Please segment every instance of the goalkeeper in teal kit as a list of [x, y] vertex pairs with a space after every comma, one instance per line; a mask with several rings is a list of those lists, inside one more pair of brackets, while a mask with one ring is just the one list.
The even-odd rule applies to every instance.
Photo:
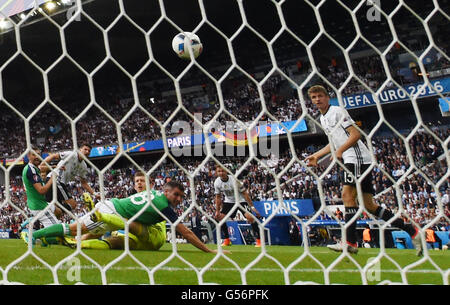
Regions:
[[[112, 199], [96, 203], [97, 210], [95, 214], [82, 216], [79, 220], [81, 227], [81, 233], [99, 237], [108, 232], [123, 229], [125, 224], [116, 214], [128, 219], [137, 214], [146, 205], [145, 209], [129, 226], [129, 231], [135, 235], [141, 240], [145, 240], [151, 238], [151, 232], [148, 227], [158, 224], [166, 219], [172, 223], [176, 222], [178, 217], [172, 208], [181, 203], [184, 196], [184, 186], [178, 182], [172, 181], [165, 184], [162, 192], [153, 190], [141, 192], [124, 199]], [[40, 238], [50, 237], [77, 236], [77, 222], [70, 224], [56, 224], [46, 228], [36, 231], [32, 235], [32, 242]], [[186, 240], [199, 249], [205, 252], [217, 253], [217, 250], [210, 249], [189, 229], [180, 222], [175, 228]], [[157, 211], [150, 204], [146, 207], [150, 199]]]

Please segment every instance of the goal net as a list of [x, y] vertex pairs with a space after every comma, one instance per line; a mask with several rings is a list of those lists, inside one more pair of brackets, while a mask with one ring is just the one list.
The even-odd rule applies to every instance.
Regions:
[[[212, 284], [449, 284], [449, 244], [450, 202], [448, 95], [450, 91], [449, 24], [450, 1], [314, 0], [153, 1], [102, 0], [1, 0], [0, 5], [0, 161], [0, 283], [49, 284]], [[322, 85], [330, 95], [330, 104], [346, 110], [352, 118], [351, 124], [370, 151], [371, 162], [358, 178], [337, 158], [338, 148], [331, 145], [331, 153], [318, 161], [318, 167], [309, 166], [305, 159], [330, 143], [333, 134], [347, 118], [325, 123], [336, 127], [328, 131], [320, 121], [321, 113], [306, 91], [314, 85]], [[129, 218], [115, 212], [124, 225], [99, 236], [82, 231], [87, 216], [93, 229], [101, 205], [146, 190], [147, 199], [158, 195], [171, 180], [183, 184], [185, 197], [172, 210], [179, 218], [171, 222], [153, 200]], [[142, 244], [130, 231], [143, 218], [146, 209], [165, 219], [167, 234], [160, 250]], [[204, 48], [197, 58], [192, 55], [193, 45], [186, 40], [183, 51], [192, 53], [188, 59], [179, 58], [172, 48], [172, 40], [178, 33], [195, 32]], [[68, 241], [50, 236], [31, 243], [33, 233], [58, 223], [75, 226], [76, 235]], [[346, 221], [342, 190], [348, 179], [354, 181], [357, 210], [353, 218]], [[38, 208], [29, 204], [48, 177], [31, 169], [30, 163], [49, 166], [50, 187], [40, 193], [49, 204]], [[351, 254], [347, 246], [338, 254], [326, 246], [347, 243], [347, 231], [356, 223], [358, 254]], [[396, 226], [398, 218], [418, 229], [423, 254], [417, 257], [411, 236]], [[218, 252], [208, 255], [191, 246], [179, 226], [189, 228], [205, 246]], [[367, 208], [377, 205], [395, 215], [385, 222]], [[232, 187], [220, 189], [219, 166], [229, 175]], [[370, 178], [374, 196], [369, 205], [361, 182]], [[222, 203], [237, 202], [218, 219], [218, 197]], [[95, 206], [92, 210], [83, 200], [85, 192], [91, 192]], [[233, 246], [222, 245], [228, 235]], [[81, 154], [88, 143], [89, 155]]]

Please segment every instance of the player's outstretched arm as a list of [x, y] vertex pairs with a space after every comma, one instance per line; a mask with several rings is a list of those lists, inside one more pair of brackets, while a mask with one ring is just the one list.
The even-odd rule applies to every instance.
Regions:
[[327, 145], [318, 151], [311, 155], [305, 158], [305, 163], [306, 161], [309, 166], [317, 166], [318, 164], [318, 160], [322, 157], [331, 153], [331, 149], [330, 144], [327, 144]]
[[[181, 234], [187, 241], [199, 249], [205, 252], [210, 253], [217, 253], [218, 251], [214, 249], [209, 249], [192, 231], [182, 224], [178, 224], [176, 227], [177, 232]], [[232, 252], [225, 250], [222, 251], [226, 254], [230, 254]]]
[[262, 216], [260, 214], [254, 205], [249, 193], [248, 190], [246, 190], [242, 192], [242, 194], [248, 204], [252, 210], [258, 218]]
[[91, 194], [92, 195], [96, 196], [98, 200], [100, 198], [100, 194], [96, 194], [94, 190], [92, 188], [88, 183], [86, 179], [82, 178], [81, 177], [80, 181], [83, 188], [85, 190]]
[[60, 154], [58, 153], [52, 153], [54, 154], [49, 154], [44, 160], [46, 164], [49, 164], [52, 160], [56, 160], [61, 159]]

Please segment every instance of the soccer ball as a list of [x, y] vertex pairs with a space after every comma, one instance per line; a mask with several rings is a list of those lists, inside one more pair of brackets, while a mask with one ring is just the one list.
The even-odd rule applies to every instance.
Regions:
[[180, 33], [175, 36], [172, 41], [172, 47], [174, 51], [180, 58], [185, 59], [190, 59], [189, 48], [189, 43], [188, 39], [190, 39], [192, 49], [194, 53], [194, 58], [197, 58], [201, 53], [203, 49], [203, 46], [200, 39], [197, 35], [190, 32], [183, 32], [185, 33]]

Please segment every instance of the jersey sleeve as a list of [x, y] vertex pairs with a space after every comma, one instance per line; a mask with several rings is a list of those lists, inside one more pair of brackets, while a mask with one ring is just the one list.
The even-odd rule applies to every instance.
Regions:
[[178, 220], [178, 216], [177, 215], [170, 207], [167, 207], [163, 209], [162, 208], [161, 213], [172, 223], [173, 223]]
[[60, 152], [59, 155], [60, 159], [63, 160], [65, 159], [72, 154], [72, 151], [63, 151], [65, 152]]
[[34, 169], [30, 166], [29, 165], [26, 175], [27, 178], [31, 184], [41, 183], [42, 185], [42, 180], [40, 174]]
[[243, 193], [246, 189], [245, 185], [243, 183], [232, 176], [230, 174], [229, 178], [233, 180], [233, 184], [235, 181], [237, 184], [239, 193]]
[[214, 183], [214, 194], [217, 195], [221, 193], [219, 185], [219, 181], [216, 179]]
[[237, 181], [237, 183], [239, 187], [239, 192], [242, 193], [245, 191], [246, 191], [246, 187], [245, 187], [244, 183], [243, 183], [239, 181]]
[[341, 126], [345, 129], [346, 129], [356, 123], [354, 121], [351, 117], [347, 111], [347, 110], [340, 108], [339, 107], [340, 111], [338, 113], [339, 117], [336, 119], [340, 120], [343, 116], [343, 122], [342, 120]]

